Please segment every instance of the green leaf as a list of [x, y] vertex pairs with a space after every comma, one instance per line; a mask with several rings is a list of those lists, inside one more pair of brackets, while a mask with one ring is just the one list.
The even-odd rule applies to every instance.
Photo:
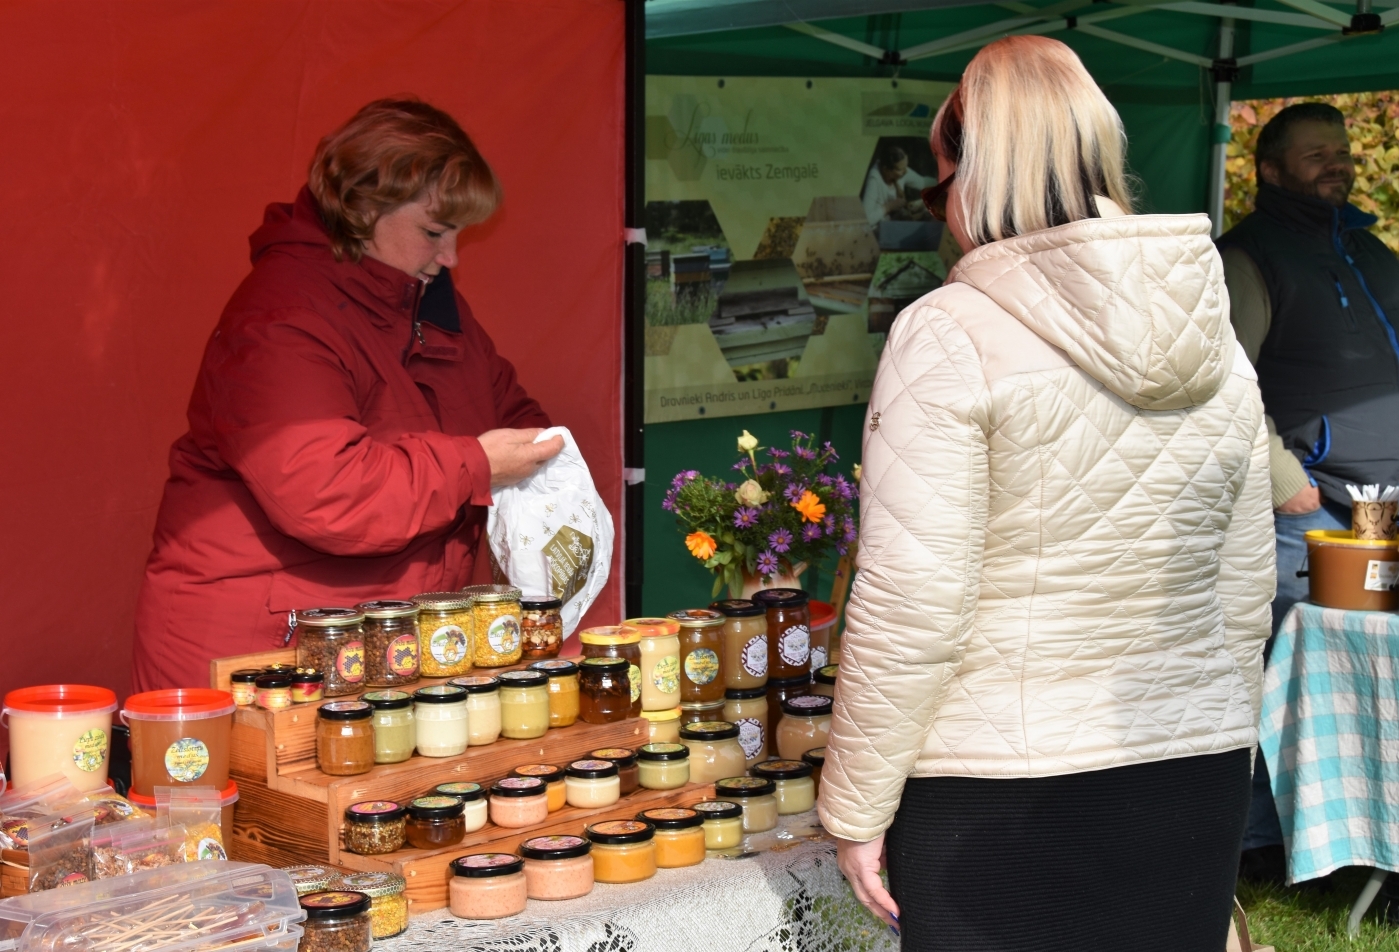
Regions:
[[717, 597], [725, 582], [725, 578], [723, 573], [716, 573], [714, 584], [712, 588], [711, 595], [712, 599]]

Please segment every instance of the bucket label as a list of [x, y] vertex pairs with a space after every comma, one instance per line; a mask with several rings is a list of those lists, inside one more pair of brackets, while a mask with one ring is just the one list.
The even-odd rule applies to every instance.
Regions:
[[736, 721], [736, 725], [739, 729], [739, 735], [738, 739], [746, 760], [751, 761], [756, 760], [763, 751], [765, 740], [765, 732], [763, 722], [756, 718], [742, 718]]
[[386, 663], [389, 670], [395, 675], [401, 677], [411, 677], [417, 674], [419, 669], [418, 648], [418, 637], [414, 634], [399, 635], [388, 644], [386, 651]]
[[208, 769], [210, 758], [208, 747], [198, 738], [186, 737], [177, 740], [168, 747], [163, 759], [168, 774], [173, 781], [181, 783], [192, 783], [201, 778]]
[[520, 622], [514, 615], [505, 614], [497, 617], [491, 621], [487, 631], [487, 640], [494, 652], [500, 655], [511, 655], [520, 645]]
[[1369, 560], [1364, 587], [1368, 591], [1382, 591], [1387, 592], [1399, 589], [1399, 562], [1389, 561]]
[[435, 629], [429, 639], [429, 650], [434, 660], [440, 665], [449, 666], [459, 663], [466, 656], [468, 639], [464, 630], [456, 625], [449, 624]]
[[652, 682], [661, 693], [676, 693], [679, 689], [679, 658], [674, 655], [668, 655], [656, 661], [652, 669]]
[[719, 672], [719, 658], [716, 652], [708, 648], [699, 648], [690, 652], [685, 659], [684, 668], [686, 676], [694, 685], [706, 685], [714, 681]]
[[743, 668], [751, 676], [757, 678], [766, 678], [768, 671], [768, 648], [766, 635], [758, 635], [750, 639], [743, 647], [740, 655]]
[[109, 739], [106, 731], [94, 728], [82, 733], [72, 747], [72, 759], [77, 769], [90, 773], [105, 767], [109, 744]]
[[778, 639], [779, 653], [784, 662], [791, 666], [802, 666], [807, 664], [810, 658], [810, 636], [808, 627], [804, 625], [795, 625], [788, 628]]

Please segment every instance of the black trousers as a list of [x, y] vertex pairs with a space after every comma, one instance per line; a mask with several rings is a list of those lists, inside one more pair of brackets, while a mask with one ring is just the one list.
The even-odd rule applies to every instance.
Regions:
[[1052, 777], [1003, 779], [950, 777], [910, 778], [885, 845], [892, 894], [899, 906], [903, 952], [1221, 952], [1225, 944], [1250, 793], [1249, 750], [1237, 750]]

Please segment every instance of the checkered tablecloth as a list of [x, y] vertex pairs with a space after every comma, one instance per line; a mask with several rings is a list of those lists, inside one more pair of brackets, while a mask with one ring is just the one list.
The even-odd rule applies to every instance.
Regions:
[[1266, 673], [1259, 744], [1268, 767], [1287, 852], [1289, 883], [1313, 879], [1350, 864], [1399, 871], [1399, 614], [1343, 611], [1300, 602], [1287, 614], [1277, 636]]

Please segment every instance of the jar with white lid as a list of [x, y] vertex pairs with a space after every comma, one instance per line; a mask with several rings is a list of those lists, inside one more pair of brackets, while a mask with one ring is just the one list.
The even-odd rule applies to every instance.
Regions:
[[568, 805], [580, 808], [601, 808], [613, 805], [620, 799], [621, 790], [617, 764], [603, 760], [580, 760], [570, 763], [566, 770], [565, 785]]
[[744, 751], [748, 767], [767, 759], [767, 723], [769, 707], [766, 686], [743, 689], [728, 689], [722, 719], [739, 727], [739, 742]]
[[485, 790], [480, 784], [472, 782], [446, 782], [437, 785], [433, 790], [433, 795], [451, 797], [463, 802], [463, 821], [466, 833], [472, 833], [484, 827], [488, 819], [488, 809]]
[[684, 786], [690, 781], [689, 748], [682, 743], [653, 743], [641, 746], [637, 752], [639, 763], [639, 783], [642, 788], [657, 790], [677, 789]]
[[739, 729], [731, 723], [720, 721], [711, 721], [687, 725], [680, 731], [682, 742], [690, 749], [690, 781], [694, 783], [710, 783], [723, 778], [742, 776], [746, 770], [746, 757], [738, 741]]
[[728, 801], [711, 800], [693, 804], [691, 808], [702, 814], [706, 850], [726, 850], [740, 847], [743, 837], [742, 808], [739, 804]]
[[782, 703], [783, 717], [777, 729], [777, 748], [779, 756], [785, 760], [799, 760], [807, 750], [826, 746], [831, 722], [832, 699], [821, 695], [806, 695], [789, 698]]
[[501, 736], [512, 739], [532, 739], [544, 736], [549, 728], [549, 707], [548, 676], [542, 672], [529, 670], [515, 670], [501, 673], [498, 677], [500, 684], [499, 693], [501, 709]]
[[716, 799], [732, 802], [739, 805], [743, 812], [743, 831], [748, 834], [765, 832], [777, 827], [779, 815], [774, 781], [757, 777], [731, 777], [716, 781], [715, 786]]
[[468, 746], [469, 729], [468, 694], [464, 688], [449, 684], [440, 684], [420, 688], [414, 692], [414, 709], [417, 749], [419, 754], [428, 757], [446, 757], [460, 755]]
[[468, 728], [468, 743], [471, 747], [488, 745], [495, 742], [501, 735], [501, 711], [498, 679], [492, 676], [473, 675], [449, 679], [448, 684], [464, 688], [467, 692]]
[[591, 892], [594, 884], [593, 862], [590, 853], [592, 844], [585, 838], [568, 835], [546, 835], [525, 840], [518, 850], [524, 861], [528, 895], [531, 899], [554, 901], [578, 898]]
[[807, 812], [815, 808], [815, 788], [812, 778], [813, 768], [808, 762], [797, 760], [774, 760], [755, 765], [751, 770], [752, 776], [770, 780], [774, 783], [779, 815], [792, 815]]
[[642, 710], [670, 710], [682, 702], [681, 691], [679, 624], [671, 618], [639, 618], [626, 621], [622, 624], [623, 631], [631, 631], [640, 635], [641, 704]]

